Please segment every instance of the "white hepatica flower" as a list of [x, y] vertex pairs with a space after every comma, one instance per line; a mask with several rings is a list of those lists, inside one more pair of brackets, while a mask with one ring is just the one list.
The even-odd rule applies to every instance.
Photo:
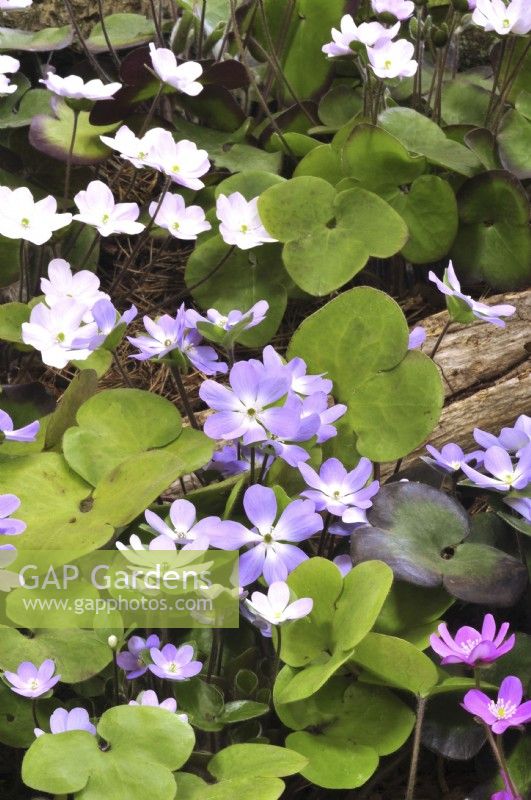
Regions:
[[494, 31], [502, 36], [511, 33], [518, 35], [526, 35], [531, 29], [531, 5], [528, 0], [513, 0], [507, 5], [501, 0], [477, 0], [475, 9], [472, 16], [473, 22], [486, 31]]
[[22, 187], [12, 190], [8, 187], [0, 186], [0, 234], [11, 239], [23, 239], [37, 245], [42, 245], [50, 239], [54, 231], [69, 225], [73, 216], [69, 213], [57, 214], [57, 202], [54, 197], [50, 195], [36, 202], [28, 188]]
[[372, 0], [372, 8], [377, 13], [388, 13], [394, 15], [397, 19], [402, 21], [409, 18], [414, 14], [415, 8], [414, 2], [410, 0]]
[[55, 74], [54, 72], [49, 71], [46, 78], [39, 81], [50, 91], [59, 96], [71, 99], [84, 99], [96, 101], [110, 99], [123, 85], [116, 82], [105, 85], [100, 79], [89, 80], [86, 84], [78, 75], [71, 75], [64, 78]]
[[351, 55], [353, 52], [350, 45], [355, 42], [359, 42], [371, 48], [378, 40], [391, 40], [396, 36], [400, 28], [400, 23], [396, 23], [393, 27], [387, 28], [379, 23], [375, 22], [363, 23], [358, 26], [351, 15], [347, 14], [342, 17], [340, 25], [340, 30], [332, 29], [332, 41], [322, 47], [322, 51], [327, 54], [329, 58], [340, 56]]
[[86, 338], [97, 333], [97, 326], [94, 322], [84, 326], [82, 321], [86, 311], [85, 306], [79, 304], [74, 300], [65, 300], [50, 308], [44, 303], [39, 303], [32, 309], [29, 322], [22, 324], [22, 339], [24, 343], [30, 345], [41, 352], [42, 361], [47, 365], [60, 369], [65, 367], [70, 360], [84, 360], [93, 352], [86, 348], [78, 348], [75, 341], [81, 337]]
[[144, 230], [145, 226], [137, 221], [140, 211], [137, 203], [116, 203], [109, 187], [101, 181], [97, 180], [89, 183], [86, 189], [77, 193], [74, 197], [74, 201], [80, 212], [73, 218], [80, 222], [96, 227], [101, 236], [106, 237], [113, 234], [120, 233], [131, 235], [137, 234]]
[[267, 243], [278, 241], [270, 236], [261, 221], [258, 210], [258, 197], [248, 201], [237, 191], [228, 196], [222, 194], [218, 197], [216, 205], [216, 212], [221, 224], [219, 230], [223, 239], [227, 244], [234, 245], [241, 249], [246, 250]]
[[175, 54], [171, 50], [164, 48], [156, 48], [152, 42], [149, 46], [153, 69], [159, 79], [181, 92], [190, 96], [197, 96], [203, 90], [203, 86], [198, 81], [203, 72], [203, 68], [199, 63], [192, 61], [186, 62], [178, 65]]
[[211, 229], [211, 225], [206, 219], [204, 210], [199, 206], [192, 206], [186, 207], [184, 199], [181, 195], [167, 193], [164, 198], [157, 212], [158, 202], [152, 202], [149, 207], [150, 216], [154, 216], [156, 210], [155, 223], [166, 230], [175, 238], [185, 240], [195, 240], [201, 232]]
[[21, 9], [26, 8], [32, 5], [33, 0], [0, 0], [0, 11], [8, 11], [17, 10]]
[[121, 156], [138, 168], [150, 165], [150, 161], [151, 153], [161, 133], [165, 132], [160, 128], [153, 128], [146, 132], [143, 137], [138, 138], [126, 125], [122, 125], [115, 134], [114, 137], [104, 136], [100, 136], [101, 141], [112, 149], [117, 151]]
[[245, 600], [245, 604], [251, 613], [259, 616], [272, 625], [279, 625], [292, 620], [300, 619], [311, 613], [314, 601], [310, 598], [302, 598], [290, 603], [290, 591], [288, 585], [282, 581], [272, 582], [266, 594], [254, 591], [250, 599]]
[[410, 77], [416, 73], [418, 65], [417, 61], [412, 58], [414, 54], [414, 45], [405, 39], [401, 39], [397, 41], [380, 41], [372, 48], [367, 49], [368, 56], [372, 69], [377, 76], [382, 79], [388, 78], [405, 77]]
[[16, 84], [11, 84], [9, 78], [7, 77], [7, 73], [16, 73], [20, 67], [20, 62], [16, 59], [7, 55], [0, 55], [0, 95], [8, 95], [16, 92], [18, 88]]
[[155, 142], [149, 159], [150, 165], [166, 174], [173, 182], [194, 190], [198, 190], [204, 187], [204, 183], [199, 179], [211, 169], [207, 151], [198, 148], [194, 142], [184, 139], [177, 142], [169, 131], [161, 131]]
[[91, 310], [98, 301], [109, 299], [108, 295], [100, 290], [100, 282], [98, 277], [92, 272], [88, 270], [83, 270], [73, 273], [70, 264], [63, 259], [53, 259], [48, 265], [48, 278], [41, 278], [40, 288], [44, 295], [46, 304], [51, 308], [67, 301], [73, 300], [86, 311], [83, 318], [85, 322], [92, 322]]

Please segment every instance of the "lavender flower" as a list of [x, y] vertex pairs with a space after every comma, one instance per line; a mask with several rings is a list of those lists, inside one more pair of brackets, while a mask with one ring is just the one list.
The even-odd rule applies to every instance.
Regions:
[[[444, 275], [444, 281], [440, 280], [434, 273], [430, 271], [428, 277], [447, 298], [447, 305], [449, 313], [456, 321], [465, 323], [473, 321], [474, 317], [483, 321], [491, 323], [499, 327], [505, 327], [506, 323], [500, 317], [513, 315], [517, 309], [513, 305], [503, 304], [490, 306], [473, 300], [470, 296], [463, 293], [451, 261]], [[451, 298], [455, 299], [452, 304]]]
[[317, 415], [319, 419], [319, 426], [316, 432], [316, 443], [321, 444], [336, 436], [337, 431], [333, 424], [335, 422], [347, 412], [347, 406], [343, 404], [337, 404], [329, 405], [327, 395], [323, 392], [316, 392], [303, 399], [302, 404], [301, 419], [305, 420], [308, 416]]
[[255, 369], [252, 363], [243, 361], [235, 364], [230, 372], [229, 378], [230, 388], [207, 379], [202, 385], [199, 392], [201, 399], [211, 408], [217, 412], [206, 419], [203, 431], [211, 438], [229, 440], [242, 437], [244, 444], [251, 444], [266, 439], [268, 433], [287, 439], [294, 434], [299, 423], [298, 418], [288, 409], [274, 405], [287, 394], [289, 383], [285, 376], [274, 375], [270, 377], [262, 371]]
[[[22, 534], [26, 528], [26, 524], [21, 520], [11, 518], [11, 515], [20, 508], [21, 503], [19, 498], [13, 494], [2, 494], [0, 497], [0, 535], [7, 535], [9, 536]], [[1, 545], [0, 550], [7, 549], [13, 549], [13, 545]]]
[[519, 796], [515, 796], [512, 790], [506, 773], [502, 771], [501, 776], [505, 789], [491, 796], [491, 800], [522, 800]]
[[467, 711], [480, 719], [491, 727], [492, 731], [497, 734], [502, 734], [510, 727], [522, 725], [531, 720], [531, 701], [522, 703], [523, 690], [521, 680], [514, 676], [508, 676], [502, 681], [496, 701], [491, 700], [487, 695], [478, 689], [474, 689], [466, 693], [462, 705]]
[[[77, 730], [85, 731], [92, 735], [96, 736], [96, 728], [91, 722], [87, 711], [81, 707], [76, 707], [69, 711], [62, 708], [57, 708], [50, 717], [49, 724], [51, 734], [58, 734], [70, 731]], [[39, 728], [35, 728], [34, 731], [36, 737], [43, 736], [46, 732]]]
[[281, 625], [286, 622], [303, 618], [312, 612], [313, 604], [313, 598], [301, 598], [290, 603], [290, 590], [286, 582], [276, 581], [269, 586], [267, 594], [259, 592], [253, 592], [251, 598], [244, 601], [247, 607], [251, 613], [259, 616], [271, 625]]
[[216, 214], [221, 223], [219, 229], [220, 235], [227, 244], [235, 246], [244, 251], [268, 243], [272, 243], [278, 241], [269, 235], [260, 218], [258, 208], [258, 196], [249, 201], [239, 192], [235, 192], [227, 196], [222, 194], [217, 198], [216, 207]]
[[178, 65], [175, 54], [170, 50], [166, 48], [157, 48], [151, 42], [149, 46], [152, 65], [155, 73], [162, 83], [166, 83], [181, 92], [190, 96], [197, 96], [203, 89], [203, 85], [197, 82], [203, 72], [203, 68], [199, 63], [192, 61], [186, 62]]
[[128, 650], [120, 652], [116, 658], [117, 663], [126, 673], [126, 677], [130, 680], [140, 677], [147, 672], [150, 661], [149, 656], [151, 648], [160, 648], [160, 638], [156, 635], [152, 634], [145, 639], [139, 636], [131, 636], [127, 644]]
[[353, 563], [351, 557], [347, 554], [337, 555], [333, 560], [333, 563], [337, 566], [342, 576], [345, 577], [353, 568]]
[[531, 523], [531, 498], [512, 496], [504, 498], [503, 502], [519, 514], [523, 516], [528, 523]]
[[253, 485], [245, 492], [243, 504], [247, 517], [255, 527], [250, 531], [238, 522], [227, 521], [222, 529], [213, 533], [210, 540], [216, 547], [226, 550], [234, 550], [247, 545], [249, 549], [240, 556], [239, 570], [240, 584], [244, 587], [263, 575], [268, 584], [286, 579], [287, 575], [308, 557], [303, 551], [294, 544], [306, 540], [323, 528], [323, 520], [315, 511], [314, 503], [306, 500], [295, 500], [284, 509], [277, 520], [278, 512], [276, 495], [272, 489], [258, 485]]
[[269, 345], [264, 348], [262, 355], [262, 361], [252, 360], [252, 364], [270, 374], [279, 373], [284, 374], [290, 378], [290, 391], [302, 396], [309, 396], [319, 392], [328, 395], [332, 390], [333, 384], [331, 380], [323, 377], [323, 375], [308, 375], [306, 362], [297, 356], [286, 363], [270, 344]]
[[404, 39], [393, 41], [383, 39], [377, 42], [373, 47], [367, 48], [368, 59], [373, 71], [377, 77], [384, 79], [410, 77], [416, 73], [418, 67], [418, 63], [413, 57], [415, 50], [414, 45], [410, 42]]
[[32, 5], [33, 0], [0, 0], [0, 10], [5, 11], [9, 11], [21, 9], [26, 8]]
[[47, 659], [38, 667], [32, 663], [26, 661], [21, 663], [15, 673], [8, 671], [4, 671], [4, 679], [8, 681], [13, 692], [22, 696], [34, 699], [48, 693], [59, 681], [61, 677], [60, 675], [54, 675], [55, 669], [55, 665], [53, 660]]
[[[241, 447], [239, 448], [235, 445], [226, 445], [213, 454], [211, 462], [207, 465], [206, 469], [218, 472], [224, 477], [230, 477], [250, 470], [251, 447]], [[255, 458], [259, 456], [261, 461], [263, 456], [257, 451]], [[260, 464], [255, 464], [255, 466], [260, 466]]]
[[40, 429], [40, 421], [35, 421], [19, 429], [14, 429], [13, 419], [4, 411], [0, 409], [0, 443], [4, 440], [30, 443], [35, 441]]
[[417, 326], [410, 332], [408, 342], [408, 349], [412, 350], [420, 348], [424, 343], [426, 339], [427, 334], [425, 329], [421, 326]]
[[472, 21], [486, 31], [494, 31], [501, 36], [507, 36], [508, 34], [527, 35], [531, 29], [531, 8], [528, 3], [521, 0], [513, 0], [507, 4], [501, 0], [477, 0], [475, 9], [472, 16]]
[[94, 180], [89, 183], [86, 189], [79, 192], [75, 195], [74, 200], [79, 212], [73, 219], [96, 228], [102, 237], [122, 233], [129, 235], [136, 235], [143, 231], [146, 226], [137, 221], [140, 211], [138, 203], [116, 203], [111, 190], [106, 184], [98, 180]]
[[[97, 326], [97, 334], [88, 338], [84, 342], [89, 349], [94, 350], [104, 343], [113, 331], [121, 325], [128, 326], [136, 317], [138, 312], [135, 306], [133, 305], [121, 315], [119, 313], [110, 300], [103, 299], [96, 302], [91, 310], [92, 317]], [[80, 336], [76, 341], [78, 344], [81, 340]]]
[[[137, 706], [158, 707], [166, 710], [172, 713], [175, 713], [177, 709], [177, 701], [173, 698], [168, 698], [159, 702], [157, 695], [153, 690], [147, 690], [142, 692], [138, 695], [137, 700], [130, 700], [129, 705]], [[185, 714], [179, 714], [178, 717], [184, 722], [188, 723], [188, 716]]]
[[414, 3], [410, 0], [372, 0], [372, 9], [378, 14], [386, 13], [391, 14], [401, 21], [407, 19], [413, 15], [415, 8]]
[[201, 662], [193, 660], [194, 654], [193, 646], [188, 645], [184, 645], [178, 648], [171, 644], [167, 644], [161, 650], [156, 647], [150, 648], [150, 653], [153, 663], [149, 665], [149, 670], [159, 678], [177, 681], [185, 680], [195, 676], [200, 672], [203, 666]]
[[322, 50], [329, 58], [341, 56], [353, 56], [353, 51], [350, 45], [355, 42], [359, 42], [366, 46], [371, 47], [381, 40], [391, 40], [396, 36], [400, 28], [400, 23], [395, 24], [392, 28], [387, 28], [377, 22], [365, 22], [357, 26], [351, 14], [347, 14], [342, 17], [340, 24], [340, 30], [333, 28], [331, 32], [332, 36], [332, 41], [323, 46]]
[[316, 510], [321, 511], [326, 509], [329, 513], [341, 517], [345, 523], [364, 521], [364, 514], [360, 515], [360, 511], [364, 511], [372, 506], [371, 498], [379, 491], [379, 481], [373, 481], [367, 486], [367, 482], [372, 474], [372, 463], [366, 458], [361, 458], [355, 469], [348, 472], [338, 459], [330, 458], [322, 464], [319, 474], [306, 464], [300, 463], [298, 467], [305, 481], [311, 488], [301, 492], [302, 496], [311, 499], [315, 504]]
[[183, 549], [207, 550], [209, 546], [209, 533], [213, 527], [221, 524], [220, 518], [215, 516], [208, 517], [196, 522], [196, 508], [190, 501], [183, 499], [178, 499], [171, 504], [169, 512], [172, 528], [157, 515], [149, 510], [145, 510], [145, 518], [147, 522], [159, 535], [151, 544], [155, 544], [161, 537], [183, 545]]
[[484, 618], [481, 632], [469, 626], [460, 627], [453, 639], [449, 634], [446, 624], [442, 622], [438, 627], [438, 635], [432, 634], [430, 638], [431, 647], [442, 658], [441, 665], [461, 663], [471, 667], [483, 666], [494, 662], [512, 649], [515, 643], [515, 635], [513, 634], [506, 639], [509, 628], [509, 623], [503, 623], [497, 633], [494, 617], [488, 613]]
[[50, 260], [48, 267], [48, 278], [41, 278], [40, 286], [47, 306], [54, 308], [57, 304], [75, 300], [78, 305], [85, 307], [87, 313], [83, 316], [83, 321], [88, 322], [93, 321], [91, 310], [98, 301], [110, 299], [108, 295], [100, 290], [100, 280], [94, 273], [88, 270], [83, 270], [73, 273], [70, 264], [62, 258]]
[[461, 469], [475, 485], [483, 489], [489, 489], [500, 492], [525, 489], [531, 480], [531, 445], [527, 445], [522, 451], [518, 462], [514, 466], [510, 456], [503, 448], [496, 446], [490, 447], [486, 450], [483, 460], [483, 467], [493, 478], [478, 471], [463, 463]]
[[479, 455], [478, 450], [466, 456], [463, 450], [456, 444], [450, 443], [443, 446], [440, 452], [434, 447], [430, 445], [426, 445], [426, 449], [433, 458], [422, 457], [424, 461], [437, 465], [447, 472], [455, 472], [461, 469], [463, 463], [468, 463], [469, 460], [477, 459]]
[[268, 301], [262, 300], [256, 303], [247, 311], [234, 310], [230, 311], [226, 314], [222, 314], [215, 309], [208, 309], [205, 317], [192, 310], [187, 312], [188, 318], [196, 327], [198, 323], [213, 326], [220, 331], [231, 332], [237, 329], [239, 333], [250, 329], [258, 325], [264, 320], [269, 309]]
[[96, 101], [111, 99], [114, 94], [123, 86], [117, 82], [104, 85], [100, 79], [93, 79], [84, 84], [82, 78], [76, 75], [71, 75], [64, 78], [59, 76], [52, 71], [48, 71], [46, 78], [38, 81], [45, 85], [48, 90], [59, 96], [71, 99], [84, 99]]
[[206, 219], [204, 210], [200, 206], [194, 205], [186, 207], [184, 199], [181, 195], [166, 193], [161, 203], [155, 201], [149, 204], [149, 212], [158, 226], [168, 231], [172, 237], [182, 240], [196, 240], [199, 234], [212, 228], [211, 224]]
[[517, 419], [513, 428], [507, 427], [502, 428], [498, 438], [492, 434], [477, 428], [474, 429], [474, 439], [480, 446], [486, 448], [498, 445], [510, 453], [518, 453], [531, 442], [531, 417], [524, 415], [520, 415]]

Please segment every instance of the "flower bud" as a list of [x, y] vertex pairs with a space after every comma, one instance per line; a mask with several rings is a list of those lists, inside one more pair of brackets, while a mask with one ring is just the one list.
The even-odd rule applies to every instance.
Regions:
[[114, 650], [117, 647], [118, 643], [118, 639], [116, 635], [110, 635], [107, 640], [107, 642], [110, 648]]
[[445, 23], [440, 26], [433, 28], [431, 32], [431, 37], [433, 45], [438, 48], [444, 47], [448, 41], [448, 28]]
[[470, 6], [468, 0], [451, 0], [451, 3], [455, 10], [464, 13], [468, 12], [470, 10]]

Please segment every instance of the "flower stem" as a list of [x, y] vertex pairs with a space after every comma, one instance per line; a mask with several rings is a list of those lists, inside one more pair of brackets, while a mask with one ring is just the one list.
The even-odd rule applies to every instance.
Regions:
[[102, 0], [97, 0], [98, 4], [98, 8], [100, 20], [101, 29], [106, 42], [107, 46], [115, 65], [118, 70], [120, 69], [121, 63], [114, 47], [108, 33], [104, 15], [103, 8]]
[[119, 675], [117, 661], [117, 655], [115, 650], [113, 650], [113, 656], [112, 660], [113, 666], [113, 702], [116, 707], [119, 703]]
[[325, 545], [327, 540], [328, 530], [332, 520], [332, 514], [329, 512], [327, 512], [325, 518], [323, 528], [321, 532], [317, 553], [317, 556], [321, 556], [325, 550]]
[[[154, 0], [149, 0], [150, 5], [154, 24], [155, 26], [157, 37], [158, 46], [163, 48], [164, 44], [164, 39], [160, 23], [159, 15], [158, 15]], [[159, 0], [160, 4], [163, 0]]]
[[151, 122], [155, 112], [156, 108], [164, 89], [164, 83], [161, 82], [152, 102], [138, 135], [138, 138], [142, 138], [145, 134]]
[[177, 366], [170, 365], [170, 370], [175, 384], [177, 388], [187, 416], [191, 426], [192, 427], [198, 430], [200, 427], [190, 403], [190, 401], [183, 382], [180, 370]]
[[40, 724], [38, 719], [37, 710], [37, 698], [33, 698], [31, 707], [32, 711], [32, 715], [35, 727], [40, 729]]
[[427, 698], [419, 695], [417, 699], [417, 711], [410, 768], [409, 776], [405, 800], [413, 800], [414, 796], [417, 776], [420, 747], [422, 728], [427, 701]]
[[77, 22], [73, 8], [70, 0], [64, 0], [71, 23], [75, 31], [82, 49], [87, 59], [103, 81], [109, 81], [110, 79], [105, 71], [98, 62], [94, 55], [92, 54], [87, 45], [82, 32]]
[[430, 354], [430, 358], [433, 359], [438, 351], [439, 347], [441, 346], [442, 342], [446, 335], [451, 324], [452, 320], [450, 318], [446, 323], [437, 340], [431, 353]]
[[255, 482], [256, 472], [256, 448], [253, 446], [251, 446], [250, 451], [250, 483], [252, 486]]
[[279, 672], [280, 666], [280, 659], [282, 643], [281, 626], [277, 625], [275, 628], [277, 636], [277, 640], [275, 652], [275, 658], [274, 667], [272, 675], [273, 678], [272, 683], [273, 687]]
[[506, 759], [503, 751], [502, 740], [500, 735], [497, 742], [489, 725], [483, 722], [483, 724], [487, 738], [495, 759], [502, 775], [504, 775], [509, 789], [515, 800], [517, 800], [520, 796], [511, 777]]
[[264, 453], [262, 462], [257, 483], [262, 484], [264, 480], [266, 474], [266, 470], [268, 465], [269, 459], [269, 455]]
[[99, 235], [97, 231], [89, 247], [84, 256], [79, 268], [82, 269], [86, 265], [96, 246], [99, 240]]
[[79, 115], [80, 111], [74, 109], [74, 117], [73, 126], [69, 149], [67, 158], [65, 174], [65, 179], [63, 197], [65, 207], [69, 198], [71, 175], [73, 151], [74, 149], [77, 131]]

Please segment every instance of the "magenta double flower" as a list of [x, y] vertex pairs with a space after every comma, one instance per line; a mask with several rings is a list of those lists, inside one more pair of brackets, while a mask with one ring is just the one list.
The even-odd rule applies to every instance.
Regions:
[[506, 639], [509, 628], [509, 623], [503, 623], [498, 632], [494, 618], [491, 614], [487, 614], [484, 619], [481, 632], [469, 626], [463, 626], [457, 632], [454, 638], [449, 634], [447, 626], [443, 623], [438, 626], [438, 635], [432, 634], [430, 638], [431, 647], [442, 658], [441, 665], [462, 663], [470, 667], [476, 667], [491, 663], [507, 653], [515, 646], [515, 634], [511, 635]]

